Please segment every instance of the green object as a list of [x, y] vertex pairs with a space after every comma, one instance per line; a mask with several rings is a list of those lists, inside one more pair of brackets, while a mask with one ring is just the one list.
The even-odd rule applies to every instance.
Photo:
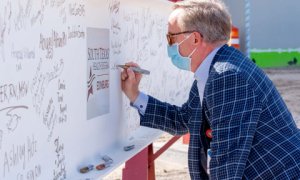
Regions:
[[264, 68], [275, 67], [286, 67], [290, 66], [295, 67], [295, 66], [300, 67], [300, 52], [298, 51], [284, 51], [280, 52], [273, 51], [269, 52], [251, 52], [250, 55], [251, 59], [260, 67]]
[[92, 170], [93, 170], [94, 166], [93, 165], [89, 165], [80, 169], [80, 173], [86, 173]]

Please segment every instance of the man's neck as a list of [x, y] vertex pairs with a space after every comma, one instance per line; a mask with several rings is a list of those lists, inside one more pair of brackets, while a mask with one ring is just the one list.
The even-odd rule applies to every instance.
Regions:
[[208, 43], [202, 48], [198, 48], [200, 49], [198, 54], [195, 53], [195, 55], [197, 59], [196, 59], [197, 61], [196, 62], [195, 69], [191, 70], [194, 72], [195, 72], [205, 59], [214, 49], [220, 46], [226, 44], [222, 42], [218, 42], [220, 43], [208, 44]]

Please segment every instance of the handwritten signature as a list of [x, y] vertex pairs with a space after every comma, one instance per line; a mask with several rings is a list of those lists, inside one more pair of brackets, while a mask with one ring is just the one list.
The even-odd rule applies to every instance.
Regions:
[[16, 114], [16, 110], [21, 109], [28, 109], [28, 106], [21, 105], [19, 106], [12, 106], [1, 109], [0, 108], [0, 113], [3, 112], [4, 112], [7, 118], [9, 119], [6, 120], [8, 120], [6, 124], [8, 130], [10, 131], [14, 131], [17, 127], [19, 122], [22, 118], [17, 112]]

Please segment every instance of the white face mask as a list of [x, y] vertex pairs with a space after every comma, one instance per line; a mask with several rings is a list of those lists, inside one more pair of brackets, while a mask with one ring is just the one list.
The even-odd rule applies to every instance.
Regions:
[[191, 57], [196, 50], [196, 48], [191, 52], [189, 56], [185, 57], [180, 54], [179, 49], [179, 45], [181, 44], [191, 36], [191, 34], [184, 39], [184, 40], [179, 43], [175, 43], [172, 45], [167, 47], [168, 51], [168, 55], [171, 59], [172, 63], [178, 68], [184, 70], [191, 71]]

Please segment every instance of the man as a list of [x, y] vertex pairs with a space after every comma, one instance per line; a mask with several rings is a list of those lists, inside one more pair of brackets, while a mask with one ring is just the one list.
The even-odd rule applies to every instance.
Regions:
[[[218, 1], [200, 0], [198, 1], [185, 1], [174, 4], [174, 9], [169, 18], [167, 39], [169, 44], [168, 49], [168, 54], [174, 65], [181, 69], [193, 72], [196, 79], [191, 89], [188, 101], [180, 107], [174, 106], [163, 102], [139, 92], [138, 86], [142, 75], [133, 73], [129, 68], [121, 73], [122, 88], [132, 104], [140, 111], [140, 125], [160, 129], [175, 135], [181, 135], [190, 132], [190, 141], [188, 159], [191, 179], [296, 179], [300, 179], [300, 133], [290, 113], [280, 95], [271, 81], [254, 63], [237, 50], [225, 44], [230, 38], [231, 24], [231, 19], [224, 5]], [[127, 63], [131, 66], [139, 66], [134, 63]]]

